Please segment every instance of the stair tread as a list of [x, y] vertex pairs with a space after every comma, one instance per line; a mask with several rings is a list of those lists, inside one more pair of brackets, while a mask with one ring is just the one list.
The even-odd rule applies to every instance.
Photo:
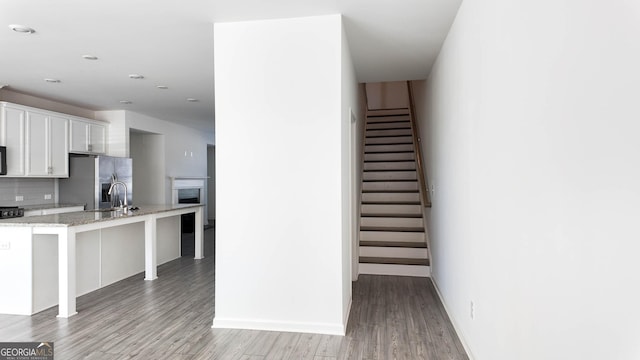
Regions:
[[[378, 134], [380, 135], [375, 134], [373, 135], [367, 135], [364, 137], [369, 138], [389, 138], [406, 137], [410, 137], [413, 135], [401, 134], [392, 135], [384, 134]], [[387, 130], [386, 128], [385, 131]]]
[[409, 116], [410, 114], [408, 110], [400, 109], [393, 109], [396, 110], [392, 113], [382, 113], [382, 111], [376, 112], [371, 112], [373, 111], [369, 110], [366, 115], [366, 118], [371, 118], [390, 117]]
[[411, 145], [414, 143], [412, 142], [396, 142], [392, 143], [368, 143], [364, 144], [367, 146], [374, 145]]
[[361, 217], [377, 217], [398, 218], [422, 218], [422, 214], [421, 213], [415, 214], [417, 213], [361, 213]]
[[389, 137], [387, 138], [404, 137], [409, 138], [413, 137], [413, 135], [401, 134], [390, 135], [388, 134], [380, 134], [378, 135], [365, 135], [365, 137], [369, 139], [372, 138], [382, 138]]
[[424, 227], [404, 227], [382, 226], [361, 226], [359, 231], [373, 231], [396, 232], [415, 232], [424, 233], [425, 231]]
[[414, 248], [427, 248], [426, 242], [396, 241], [384, 241], [380, 240], [376, 241], [366, 240], [361, 240], [359, 246], [364, 247], [391, 247]]
[[386, 159], [384, 160], [365, 160], [364, 163], [397, 163], [402, 162], [411, 163], [415, 164], [415, 160], [399, 159]]
[[417, 182], [417, 179], [363, 179], [363, 182]]
[[390, 151], [386, 150], [388, 151], [365, 151], [365, 154], [391, 154], [408, 153], [414, 153], [414, 151]]
[[[377, 131], [398, 130], [411, 130], [411, 127], [408, 120], [407, 123], [409, 124], [402, 126], [387, 127], [381, 128], [374, 127], [376, 128], [371, 128], [367, 127], [364, 131]], [[404, 122], [406, 121], [397, 121], [396, 121], [394, 122], [389, 122], [389, 124], [400, 124]], [[366, 125], [371, 125], [386, 124], [383, 122], [379, 122], [377, 123], [371, 123]]]
[[370, 189], [372, 190], [367, 189], [363, 189], [361, 193], [417, 193], [420, 191], [416, 189], [414, 190], [403, 190], [405, 189], [399, 190], [394, 190]]
[[415, 258], [407, 258], [385, 257], [363, 257], [359, 257], [359, 262], [362, 263], [388, 264], [409, 265], [420, 265], [429, 266], [429, 259]]
[[363, 172], [370, 172], [368, 173], [375, 172], [414, 172], [417, 170], [415, 169], [405, 169], [402, 168], [398, 169], [363, 169]]
[[374, 201], [362, 201], [361, 204], [364, 205], [421, 205], [420, 201], [404, 201], [392, 200], [388, 201], [376, 200]]

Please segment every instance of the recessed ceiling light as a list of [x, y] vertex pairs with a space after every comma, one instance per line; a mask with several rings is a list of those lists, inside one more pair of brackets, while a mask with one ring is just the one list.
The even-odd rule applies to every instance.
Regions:
[[81, 57], [87, 60], [97, 60], [98, 58], [97, 56], [91, 55], [84, 55]]
[[121, 104], [131, 104], [132, 102], [128, 100], [123, 100], [119, 101]]
[[23, 25], [16, 24], [12, 24], [8, 27], [12, 30], [16, 32], [25, 33], [35, 33], [35, 31], [34, 29]]
[[168, 89], [168, 86], [160, 85], [156, 86], [158, 89]]
[[197, 102], [200, 100], [193, 98], [187, 98], [187, 101], [190, 102]]
[[134, 79], [143, 79], [144, 77], [143, 75], [137, 74], [131, 74], [130, 73], [129, 78]]
[[44, 81], [51, 83], [59, 83], [62, 82], [58, 79], [49, 78], [45, 78]]

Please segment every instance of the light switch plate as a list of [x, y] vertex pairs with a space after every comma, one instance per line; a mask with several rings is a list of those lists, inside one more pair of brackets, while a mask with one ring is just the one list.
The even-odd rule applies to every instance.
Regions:
[[24, 196], [20, 195], [18, 195], [15, 197], [15, 201], [17, 202], [24, 201]]
[[0, 250], [10, 250], [10, 241], [0, 241]]

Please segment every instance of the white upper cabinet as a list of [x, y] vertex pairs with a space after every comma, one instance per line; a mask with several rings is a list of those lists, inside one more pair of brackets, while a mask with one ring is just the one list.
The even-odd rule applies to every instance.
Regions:
[[106, 126], [102, 124], [74, 119], [70, 119], [70, 124], [70, 141], [70, 152], [103, 154], [106, 153]]
[[69, 176], [69, 163], [68, 158], [70, 152], [101, 154], [106, 154], [106, 124], [91, 120], [40, 109], [4, 102], [0, 102], [0, 146], [6, 146], [7, 152], [7, 177], [44, 177], [61, 178]]
[[27, 111], [26, 118], [26, 175], [34, 177], [68, 177], [69, 173], [68, 163], [69, 145], [69, 120], [65, 118], [60, 117], [44, 112]]
[[0, 146], [6, 146], [7, 152], [6, 156], [7, 166], [7, 172], [6, 177], [25, 176], [25, 121], [26, 111], [22, 109], [10, 107], [5, 104], [0, 104]]

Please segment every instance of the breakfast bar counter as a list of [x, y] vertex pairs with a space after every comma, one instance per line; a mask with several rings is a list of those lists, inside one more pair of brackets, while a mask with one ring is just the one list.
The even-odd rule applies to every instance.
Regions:
[[[128, 252], [135, 253], [135, 245], [144, 253], [144, 280], [153, 280], [157, 278], [158, 220], [195, 212], [195, 259], [203, 258], [203, 206], [199, 204], [175, 204], [171, 205], [141, 205], [138, 210], [130, 210], [126, 214], [122, 211], [84, 211], [0, 220], [0, 286], [3, 290], [3, 295], [0, 299], [0, 313], [30, 315], [53, 305], [50, 299], [57, 286], [58, 317], [66, 318], [76, 314], [76, 298], [78, 294], [76, 283], [78, 276], [89, 278], [94, 284], [86, 289], [93, 290], [107, 285], [101, 279], [119, 267], [119, 256], [124, 257], [122, 267], [126, 267]], [[82, 234], [93, 234], [85, 243], [76, 241]], [[134, 245], [140, 237], [144, 237], [144, 244]], [[82, 254], [75, 253], [79, 242], [82, 247]], [[179, 239], [171, 239], [179, 249]], [[57, 266], [57, 279], [50, 274], [55, 272]], [[135, 226], [132, 231], [126, 226]], [[91, 245], [91, 240], [98, 245]], [[57, 247], [53, 244], [57, 239]], [[179, 229], [174, 233], [179, 234]]]

